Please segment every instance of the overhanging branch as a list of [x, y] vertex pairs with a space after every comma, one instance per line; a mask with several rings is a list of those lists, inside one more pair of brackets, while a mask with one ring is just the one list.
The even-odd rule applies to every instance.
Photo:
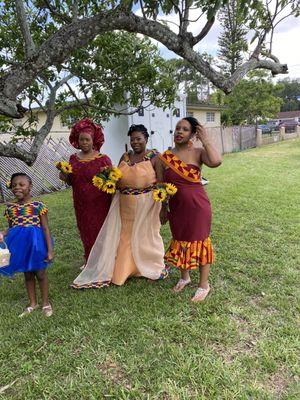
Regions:
[[34, 53], [35, 49], [35, 45], [31, 35], [26, 15], [24, 4], [22, 0], [16, 0], [16, 12], [17, 18], [19, 22], [20, 27], [25, 43], [25, 52], [26, 58], [31, 58]]

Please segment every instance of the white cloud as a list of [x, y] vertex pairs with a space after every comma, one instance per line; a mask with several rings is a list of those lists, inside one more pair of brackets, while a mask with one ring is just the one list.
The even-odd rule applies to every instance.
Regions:
[[[289, 73], [287, 76], [291, 78], [300, 78], [300, 60], [299, 45], [297, 45], [297, 41], [300, 35], [300, 24], [298, 18], [298, 24], [291, 24], [289, 29], [284, 29], [280, 30], [274, 34], [273, 42], [273, 46], [272, 53], [278, 57], [281, 63], [285, 63], [288, 65]], [[281, 75], [277, 77], [281, 79], [285, 75]]]

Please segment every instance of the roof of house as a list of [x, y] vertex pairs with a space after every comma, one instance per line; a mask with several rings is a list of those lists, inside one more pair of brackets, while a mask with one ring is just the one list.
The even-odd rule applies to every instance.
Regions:
[[214, 104], [204, 103], [193, 103], [187, 102], [186, 106], [188, 110], [189, 109], [207, 110], [213, 110], [218, 111], [223, 109], [224, 107], [219, 106]]
[[280, 112], [278, 113], [278, 117], [279, 119], [288, 118], [300, 117], [300, 110], [296, 111], [290, 111]]

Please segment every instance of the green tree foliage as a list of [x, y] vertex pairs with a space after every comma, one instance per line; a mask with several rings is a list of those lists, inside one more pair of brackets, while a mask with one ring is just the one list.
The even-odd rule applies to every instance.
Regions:
[[[235, 70], [231, 76], [226, 70], [217, 68], [205, 59], [204, 55], [194, 49], [206, 36], [213, 27], [218, 11], [226, 6], [229, 0], [212, 1], [208, 0], [164, 0], [160, 1], [146, 0], [7, 0], [0, 3], [0, 114], [9, 118], [21, 119], [24, 115], [24, 106], [37, 104], [46, 110], [47, 118], [45, 124], [35, 135], [30, 151], [22, 154], [16, 146], [0, 146], [0, 155], [20, 157], [28, 163], [32, 163], [57, 114], [71, 111], [68, 102], [72, 102], [74, 116], [89, 113], [106, 118], [116, 100], [122, 105], [128, 93], [133, 104], [137, 107], [144, 101], [163, 106], [169, 104], [175, 92], [176, 80], [169, 77], [170, 71], [148, 40], [142, 40], [140, 45], [135, 33], [155, 39], [189, 63], [212, 84], [228, 94], [241, 79], [250, 71], [262, 68], [277, 74], [286, 73], [288, 67], [271, 54], [271, 46], [266, 50], [266, 44], [271, 41], [275, 26], [290, 15], [299, 15], [299, 0], [276, 0], [276, 8], [272, 7], [271, 2], [262, 0], [240, 0], [236, 2], [238, 9], [236, 13], [252, 32], [252, 45], [254, 49], [240, 65], [234, 66]], [[24, 126], [17, 130], [22, 134], [30, 134], [34, 132]], [[118, 40], [121, 31], [130, 32], [122, 37], [126, 42]], [[175, 25], [168, 22], [169, 16], [176, 19]], [[30, 123], [36, 118], [31, 114]], [[137, 54], [139, 64], [134, 61]]]
[[241, 81], [234, 89], [230, 95], [226, 96], [219, 90], [212, 95], [211, 100], [214, 103], [224, 107], [221, 117], [222, 123], [226, 125], [255, 124], [262, 122], [269, 118], [274, 118], [280, 110], [282, 100], [279, 96], [282, 89], [282, 84], [275, 84], [263, 73], [255, 72], [257, 73], [251, 73], [249, 77]]
[[287, 79], [279, 80], [278, 82], [282, 87], [282, 89], [279, 94], [279, 95], [283, 102], [281, 106], [281, 111], [295, 111], [300, 110], [300, 79], [295, 79], [285, 78]]
[[[63, 120], [71, 122], [86, 115], [99, 121], [108, 119], [112, 115], [132, 113], [142, 107], [146, 107], [151, 104], [160, 107], [170, 106], [174, 102], [178, 85], [172, 74], [173, 70], [167, 61], [161, 57], [156, 46], [150, 43], [150, 39], [138, 37], [134, 34], [125, 32], [109, 32], [95, 38], [87, 47], [77, 50], [68, 61], [56, 68], [50, 68], [29, 87], [22, 94], [23, 98], [28, 99], [28, 111], [26, 120], [23, 124], [16, 127], [13, 120], [3, 117], [0, 123], [0, 129], [5, 132], [15, 132], [14, 140], [28, 136], [36, 135], [36, 115], [31, 111], [38, 106], [47, 111], [49, 107], [49, 99], [55, 84], [59, 86], [54, 101], [51, 105], [55, 115], [62, 114]], [[8, 51], [17, 54], [20, 50], [17, 41], [11, 41]]]
[[240, 6], [241, 0], [229, 0], [227, 4], [221, 10], [219, 14], [219, 19], [223, 30], [218, 40], [219, 48], [218, 54], [226, 71], [230, 75], [234, 73], [239, 65], [241, 65], [244, 57], [244, 53], [247, 51], [248, 47], [246, 36], [247, 31], [245, 25], [245, 18], [242, 12], [242, 8]]
[[[191, 103], [197, 103], [200, 101], [204, 102], [208, 100], [210, 95], [212, 85], [208, 79], [189, 63], [183, 59], [173, 59], [169, 60], [169, 66], [173, 69], [176, 81], [182, 84], [184, 91], [187, 96], [187, 101]], [[206, 53], [202, 53], [202, 58], [206, 61], [211, 65], [215, 64], [212, 56]]]

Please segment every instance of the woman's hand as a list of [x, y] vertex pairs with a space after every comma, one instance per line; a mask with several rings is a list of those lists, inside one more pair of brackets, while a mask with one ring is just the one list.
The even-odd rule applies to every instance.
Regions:
[[4, 235], [1, 231], [0, 233], [0, 242], [3, 242], [4, 240]]
[[203, 126], [199, 124], [196, 129], [196, 138], [201, 141], [204, 146], [209, 142], [209, 138], [208, 134], [206, 130]]
[[160, 221], [162, 225], [165, 225], [167, 223], [168, 219], [168, 212], [167, 207], [163, 205], [160, 212]]
[[61, 171], [59, 173], [59, 179], [67, 183], [68, 181], [68, 175], [66, 174]]

